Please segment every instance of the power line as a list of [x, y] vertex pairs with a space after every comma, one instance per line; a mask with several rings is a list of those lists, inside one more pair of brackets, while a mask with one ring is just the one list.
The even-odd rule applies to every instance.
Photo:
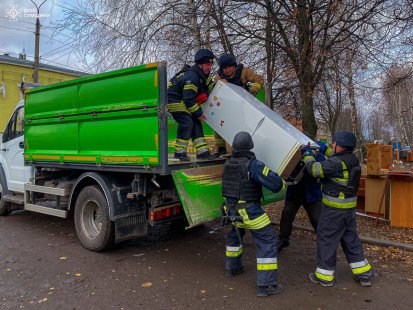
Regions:
[[[28, 24], [35, 25], [35, 23], [28, 22], [19, 20], [13, 20], [13, 22], [19, 22]], [[10, 21], [10, 18], [0, 16], [1, 19], [5, 19]]]
[[34, 33], [34, 29], [33, 31], [26, 30], [24, 29], [12, 28], [14, 27], [1, 26], [0, 24], [0, 28], [4, 28], [9, 29], [21, 31], [32, 33]]

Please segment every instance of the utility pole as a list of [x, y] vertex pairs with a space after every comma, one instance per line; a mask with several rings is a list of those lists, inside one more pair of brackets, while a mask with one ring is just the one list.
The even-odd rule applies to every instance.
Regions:
[[35, 41], [35, 47], [34, 62], [33, 67], [34, 71], [32, 77], [33, 77], [33, 81], [34, 83], [38, 83], [39, 75], [39, 56], [40, 26], [40, 22], [39, 15], [41, 6], [48, 0], [44, 0], [39, 7], [33, 0], [29, 0], [36, 6], [37, 12], [36, 20]]

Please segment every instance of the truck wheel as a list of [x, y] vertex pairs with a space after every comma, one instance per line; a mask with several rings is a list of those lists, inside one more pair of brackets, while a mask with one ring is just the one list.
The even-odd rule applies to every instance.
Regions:
[[114, 226], [109, 217], [109, 206], [104, 194], [102, 192], [97, 186], [93, 185], [82, 189], [76, 201], [74, 216], [77, 235], [83, 247], [97, 252], [111, 248], [114, 244]]
[[9, 214], [10, 212], [8, 206], [9, 205], [8, 203], [4, 201], [3, 196], [3, 188], [0, 182], [0, 216], [5, 216]]

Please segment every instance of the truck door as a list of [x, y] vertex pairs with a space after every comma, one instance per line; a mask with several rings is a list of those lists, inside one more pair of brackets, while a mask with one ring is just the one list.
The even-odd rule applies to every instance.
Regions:
[[15, 110], [2, 136], [1, 146], [2, 164], [7, 180], [8, 189], [13, 191], [24, 192], [24, 183], [28, 181], [32, 174], [32, 167], [24, 167], [24, 110], [23, 106], [21, 106]]

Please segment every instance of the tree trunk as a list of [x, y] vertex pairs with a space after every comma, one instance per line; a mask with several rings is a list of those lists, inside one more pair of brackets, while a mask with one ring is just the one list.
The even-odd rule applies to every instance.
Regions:
[[301, 106], [302, 112], [302, 119], [303, 131], [313, 140], [317, 139], [316, 138], [318, 128], [315, 119], [314, 112], [313, 93], [313, 89], [309, 83], [305, 81], [301, 81], [300, 84]]
[[[348, 82], [347, 89], [348, 87], [349, 100], [351, 113], [352, 129], [356, 137], [358, 148], [361, 148], [362, 142], [362, 138], [360, 133], [358, 120], [356, 103], [353, 79], [353, 74], [352, 64], [354, 57], [355, 53], [350, 50], [346, 50], [346, 62]], [[362, 152], [358, 152], [356, 154], [360, 161], [363, 160], [362, 156]]]

